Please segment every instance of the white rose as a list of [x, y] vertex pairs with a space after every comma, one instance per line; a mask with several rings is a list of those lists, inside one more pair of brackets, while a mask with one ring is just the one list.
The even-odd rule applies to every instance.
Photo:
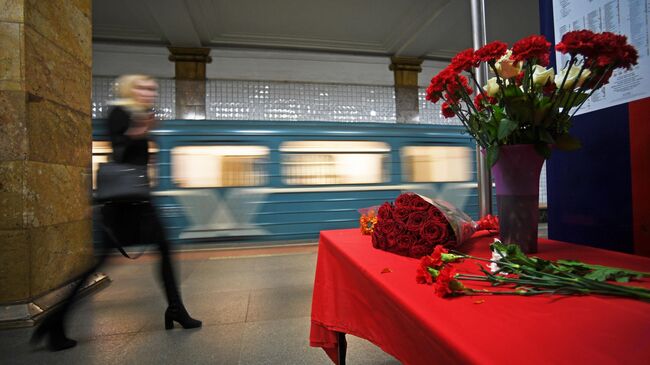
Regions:
[[521, 72], [522, 68], [522, 61], [516, 63], [510, 59], [513, 50], [508, 50], [500, 59], [496, 61], [495, 66], [498, 75], [504, 79], [508, 79], [517, 76]]
[[537, 65], [534, 66], [533, 79], [533, 83], [537, 85], [545, 85], [549, 80], [553, 80], [554, 74], [554, 69], [552, 68], [545, 69], [544, 67]]
[[488, 80], [487, 83], [483, 88], [488, 96], [492, 97], [496, 96], [499, 91], [499, 86], [497, 82], [497, 78], [493, 77]]
[[[584, 69], [580, 75], [580, 79], [578, 81], [577, 77], [580, 72], [580, 67], [573, 65], [568, 71], [568, 75], [565, 82], [564, 86], [564, 90], [578, 88], [585, 82], [585, 80], [589, 77], [591, 73], [588, 69]], [[555, 83], [558, 88], [561, 86], [565, 76], [567, 73], [567, 68], [564, 68], [559, 74], [555, 76]]]

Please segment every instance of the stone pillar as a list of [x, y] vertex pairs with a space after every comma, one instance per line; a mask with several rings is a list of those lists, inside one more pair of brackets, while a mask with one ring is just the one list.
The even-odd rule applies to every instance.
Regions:
[[391, 62], [389, 69], [394, 72], [395, 97], [396, 109], [396, 117], [397, 123], [415, 123], [419, 122], [418, 76], [422, 70], [421, 65], [423, 60], [418, 58], [395, 57], [391, 57]]
[[91, 142], [91, 117], [90, 113], [92, 52], [91, 47], [91, 0], [0, 0], [0, 151], [0, 327], [31, 324], [33, 318], [55, 302], [54, 297], [92, 262], [91, 220], [89, 213]]
[[210, 48], [198, 48], [168, 47], [171, 54], [168, 59], [175, 63], [176, 114], [176, 117], [180, 119], [206, 119], [206, 106], [205, 102], [206, 94], [206, 64], [211, 62], [210, 52]]

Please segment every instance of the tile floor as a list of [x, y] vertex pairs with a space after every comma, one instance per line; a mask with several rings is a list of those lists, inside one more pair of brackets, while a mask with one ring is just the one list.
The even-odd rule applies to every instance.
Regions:
[[[184, 300], [190, 313], [203, 321], [203, 329], [183, 330], [178, 327], [170, 331], [164, 330], [163, 315], [165, 308], [164, 297], [157, 278], [157, 261], [152, 257], [146, 256], [134, 261], [118, 258], [103, 269], [113, 281], [108, 287], [84, 299], [78, 304], [68, 327], [68, 335], [80, 342], [76, 347], [62, 352], [50, 353], [42, 346], [33, 348], [28, 343], [32, 328], [0, 331], [0, 364], [16, 364], [239, 364], [331, 364], [323, 350], [310, 347], [308, 343], [311, 301], [317, 248], [314, 244], [296, 248], [268, 250], [209, 251], [182, 253], [175, 256]], [[348, 335], [348, 364], [399, 364], [399, 362], [369, 342]]]

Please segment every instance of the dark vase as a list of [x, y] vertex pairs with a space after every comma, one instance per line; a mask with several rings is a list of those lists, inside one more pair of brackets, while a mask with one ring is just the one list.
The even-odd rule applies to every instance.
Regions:
[[499, 220], [500, 236], [501, 241], [507, 244], [518, 244], [524, 253], [537, 253], [539, 210], [539, 182], [541, 169], [545, 159], [536, 152], [533, 145], [522, 145], [501, 146], [496, 164], [492, 167], [492, 175], [495, 181]]

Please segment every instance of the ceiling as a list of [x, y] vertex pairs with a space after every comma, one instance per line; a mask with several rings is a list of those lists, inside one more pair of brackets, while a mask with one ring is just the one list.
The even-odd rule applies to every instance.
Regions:
[[[93, 42], [161, 45], [195, 47], [296, 50], [368, 55], [419, 57], [427, 59], [447, 59], [460, 50], [472, 47], [470, 0], [193, 0], [93, 0]], [[511, 43], [524, 36], [539, 32], [538, 0], [486, 0], [486, 19], [488, 41], [496, 39]]]

